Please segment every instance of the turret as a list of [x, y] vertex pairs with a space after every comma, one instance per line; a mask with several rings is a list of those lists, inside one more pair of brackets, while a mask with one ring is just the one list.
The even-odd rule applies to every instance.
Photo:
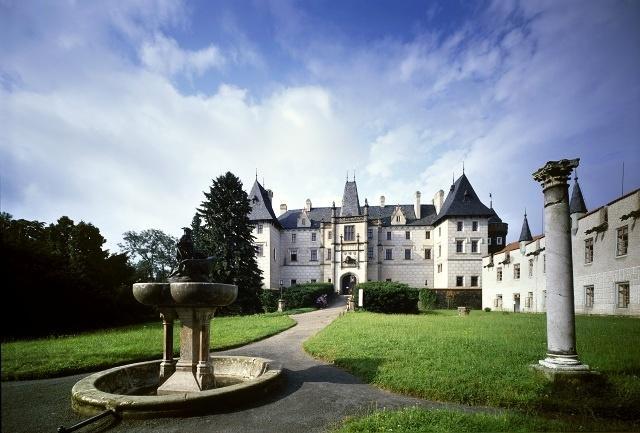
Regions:
[[526, 245], [527, 243], [533, 241], [527, 218], [526, 210], [525, 210], [523, 223], [519, 240], [520, 251], [524, 254]]
[[578, 182], [577, 171], [574, 178], [574, 184], [570, 200], [569, 210], [571, 219], [571, 229], [572, 235], [576, 235], [578, 228], [578, 220], [587, 213], [587, 208]]

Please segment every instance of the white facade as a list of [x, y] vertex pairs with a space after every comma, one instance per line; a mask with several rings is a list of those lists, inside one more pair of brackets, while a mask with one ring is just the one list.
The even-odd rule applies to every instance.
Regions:
[[[636, 190], [586, 214], [572, 214], [572, 251], [575, 312], [586, 314], [640, 315], [640, 209], [640, 190]], [[524, 250], [518, 242], [507, 245], [501, 252], [484, 257], [482, 270], [483, 280], [482, 306], [502, 311], [544, 312], [546, 295], [544, 237], [539, 235], [533, 241], [524, 243]], [[515, 266], [520, 267], [520, 277], [516, 278]]]

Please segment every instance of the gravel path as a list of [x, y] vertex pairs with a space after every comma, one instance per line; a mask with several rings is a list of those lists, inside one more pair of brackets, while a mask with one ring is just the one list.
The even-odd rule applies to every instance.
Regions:
[[[231, 412], [182, 418], [162, 418], [146, 420], [102, 420], [91, 426], [81, 428], [79, 432], [97, 432], [101, 431], [118, 432], [290, 432], [323, 432], [347, 416], [361, 414], [373, 409], [418, 406], [432, 408], [448, 408], [469, 411], [494, 410], [432, 402], [393, 394], [363, 383], [351, 374], [309, 356], [302, 350], [302, 343], [337, 318], [345, 308], [344, 299], [338, 299], [330, 308], [293, 316], [298, 324], [288, 330], [267, 339], [235, 349], [218, 353], [264, 357], [282, 362], [286, 377], [286, 385], [268, 400]], [[1, 386], [2, 408], [2, 432], [55, 432], [58, 426], [63, 425], [67, 427], [83, 419], [72, 412], [70, 406], [70, 392], [74, 383], [88, 374], [34, 381], [3, 382]]]

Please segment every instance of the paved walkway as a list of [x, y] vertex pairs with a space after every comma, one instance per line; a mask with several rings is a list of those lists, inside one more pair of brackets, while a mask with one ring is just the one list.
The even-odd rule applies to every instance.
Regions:
[[[267, 339], [243, 347], [219, 353], [265, 357], [282, 362], [286, 376], [286, 384], [283, 389], [262, 404], [226, 413], [184, 418], [165, 418], [145, 420], [101, 421], [92, 426], [81, 428], [80, 432], [228, 432], [306, 432], [324, 432], [346, 416], [361, 414], [373, 409], [418, 406], [432, 408], [453, 408], [466, 411], [487, 410], [451, 404], [435, 403], [393, 394], [363, 383], [355, 377], [340, 369], [314, 359], [303, 351], [302, 343], [334, 320], [345, 308], [344, 300], [340, 299], [329, 308], [292, 316], [299, 324], [288, 330]], [[34, 381], [2, 382], [2, 432], [55, 432], [57, 427], [61, 425], [68, 427], [83, 419], [72, 412], [70, 406], [70, 392], [74, 383], [88, 374], [67, 377]]]

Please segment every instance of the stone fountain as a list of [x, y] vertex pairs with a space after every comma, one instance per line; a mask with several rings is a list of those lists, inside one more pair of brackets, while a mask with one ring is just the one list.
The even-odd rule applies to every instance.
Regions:
[[[94, 374], [76, 383], [72, 390], [72, 406], [79, 413], [90, 415], [106, 410], [113, 410], [122, 416], [138, 417], [182, 415], [195, 412], [205, 412], [231, 408], [255, 399], [269, 392], [280, 384], [281, 366], [268, 359], [242, 356], [210, 356], [210, 323], [217, 308], [232, 304], [237, 296], [237, 286], [208, 282], [212, 258], [207, 258], [194, 250], [190, 229], [184, 228], [185, 232], [178, 244], [177, 254], [179, 265], [168, 278], [169, 283], [137, 283], [133, 285], [134, 298], [143, 304], [157, 307], [163, 322], [164, 343], [162, 360], [125, 365]], [[173, 325], [175, 320], [180, 321], [180, 356], [178, 360], [173, 359]]]

